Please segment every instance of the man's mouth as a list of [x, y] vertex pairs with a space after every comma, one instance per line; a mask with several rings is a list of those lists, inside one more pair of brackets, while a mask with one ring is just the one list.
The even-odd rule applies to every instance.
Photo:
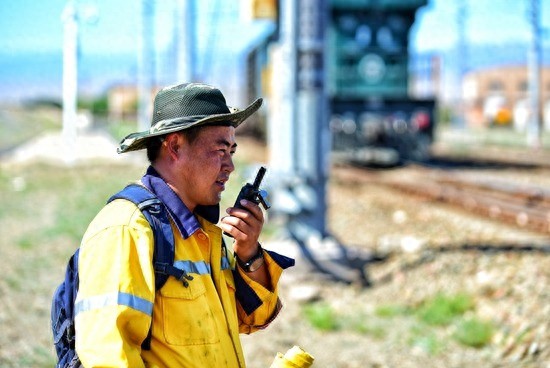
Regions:
[[225, 183], [226, 183], [228, 179], [221, 179], [216, 181], [216, 184], [221, 187], [222, 190], [226, 189], [225, 188]]

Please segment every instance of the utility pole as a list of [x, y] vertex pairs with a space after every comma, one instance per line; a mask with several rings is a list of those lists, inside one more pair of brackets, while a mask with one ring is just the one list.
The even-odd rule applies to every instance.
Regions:
[[346, 247], [331, 234], [326, 224], [327, 206], [326, 195], [329, 175], [331, 148], [331, 134], [328, 122], [330, 111], [325, 83], [326, 35], [330, 12], [328, 0], [280, 0], [280, 38], [281, 46], [277, 51], [273, 74], [276, 81], [273, 88], [279, 105], [270, 113], [269, 126], [269, 145], [273, 153], [270, 158], [270, 166], [276, 179], [273, 188], [274, 199], [272, 203], [277, 214], [286, 215], [286, 227], [292, 239], [296, 242], [307, 261], [319, 271], [340, 281], [369, 283], [364, 265], [369, 261], [358, 253], [351, 258]]
[[288, 226], [290, 230], [304, 241], [311, 237], [325, 238], [326, 234], [326, 189], [330, 152], [330, 132], [328, 128], [328, 106], [325, 85], [324, 64], [326, 19], [328, 12], [325, 0], [282, 0], [280, 4], [280, 38], [281, 46], [277, 51], [278, 59], [274, 66], [275, 83], [274, 88], [280, 104], [270, 116], [269, 133], [269, 146], [275, 148], [270, 158], [270, 165], [278, 182], [274, 185], [275, 191], [274, 211], [278, 209], [289, 217]]
[[150, 125], [150, 118], [152, 111], [152, 103], [151, 96], [154, 77], [154, 49], [153, 45], [154, 27], [154, 0], [141, 0], [141, 10], [140, 35], [138, 45], [138, 130], [143, 131], [149, 129]]
[[296, 100], [297, 104], [295, 141], [297, 170], [300, 176], [305, 179], [307, 184], [310, 188], [311, 203], [315, 203], [315, 207], [303, 212], [300, 221], [315, 229], [324, 237], [326, 233], [326, 186], [328, 175], [331, 146], [328, 124], [328, 104], [325, 86], [325, 31], [327, 27], [328, 8], [325, 0], [300, 0], [298, 4], [297, 51], [297, 63]]
[[[279, 179], [278, 186], [287, 186], [296, 175], [295, 152], [295, 134], [294, 129], [296, 117], [296, 52], [296, 16], [297, 8], [295, 0], [281, 0], [279, 10], [280, 14], [279, 35], [279, 46], [273, 53], [274, 58], [272, 75], [275, 76], [272, 85], [274, 101], [277, 107], [269, 110], [268, 141], [270, 147], [277, 147], [269, 152], [270, 171]], [[285, 201], [276, 201], [272, 204], [276, 206]], [[290, 209], [282, 208], [285, 212]]]
[[534, 149], [538, 149], [542, 147], [542, 140], [541, 136], [542, 132], [542, 118], [540, 102], [541, 59], [541, 38], [540, 15], [540, 0], [529, 0], [529, 7], [530, 41], [530, 45], [528, 53], [528, 76], [529, 118], [527, 136], [527, 144]]
[[67, 151], [65, 157], [67, 163], [73, 163], [76, 155], [75, 151], [76, 147], [75, 143], [77, 134], [76, 130], [77, 108], [77, 77], [78, 45], [78, 27], [77, 10], [74, 0], [69, 0], [65, 6], [61, 17], [63, 24], [63, 91], [62, 138], [65, 147]]
[[457, 28], [457, 57], [456, 59], [458, 63], [457, 70], [458, 68], [458, 84], [457, 82], [458, 89], [456, 98], [458, 111], [457, 118], [458, 125], [460, 128], [464, 128], [466, 124], [465, 103], [463, 89], [464, 78], [467, 71], [467, 59], [468, 61], [467, 50], [466, 24], [467, 18], [467, 0], [459, 0], [457, 6], [458, 6], [456, 22]]
[[177, 0], [177, 4], [175, 24], [176, 60], [176, 77], [177, 83], [190, 82], [194, 81], [196, 76], [195, 63], [195, 0]]

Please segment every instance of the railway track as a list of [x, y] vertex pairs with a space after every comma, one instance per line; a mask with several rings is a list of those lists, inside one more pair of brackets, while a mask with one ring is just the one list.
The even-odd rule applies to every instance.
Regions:
[[369, 182], [387, 186], [408, 194], [460, 207], [468, 211], [522, 228], [541, 233], [550, 234], [550, 190], [541, 187], [529, 185], [520, 185], [505, 181], [493, 179], [474, 179], [462, 177], [452, 172], [421, 167], [415, 167], [413, 171], [399, 177], [367, 174], [363, 169], [349, 167], [341, 167], [334, 171], [336, 176], [352, 182]]

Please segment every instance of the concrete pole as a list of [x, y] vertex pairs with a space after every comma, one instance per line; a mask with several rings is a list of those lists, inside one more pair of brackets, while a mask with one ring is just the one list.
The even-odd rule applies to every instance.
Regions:
[[176, 79], [177, 77], [176, 83], [192, 82], [196, 76], [195, 71], [195, 19], [194, 0], [178, 0], [177, 3], [175, 26], [176, 54]]
[[295, 89], [296, 81], [296, 0], [281, 0], [280, 5], [280, 40], [279, 45], [273, 52], [274, 57], [272, 86], [273, 99], [272, 105], [276, 107], [269, 110], [268, 140], [270, 149], [270, 176], [278, 179], [280, 185], [283, 181], [294, 177], [296, 168], [296, 158], [294, 140], [294, 132], [296, 108], [296, 93]]
[[273, 83], [275, 108], [270, 110], [269, 130], [270, 164], [271, 177], [276, 178], [276, 183], [272, 184], [274, 197], [273, 201], [274, 209], [290, 215], [288, 226], [303, 239], [316, 235], [322, 237], [326, 237], [326, 185], [328, 177], [331, 142], [328, 126], [328, 106], [325, 88], [324, 68], [325, 32], [328, 14], [326, 0], [282, 0], [280, 4], [280, 47], [275, 51], [276, 60], [273, 71], [274, 79]]
[[309, 189], [309, 194], [305, 196], [313, 208], [307, 208], [301, 215], [299, 220], [317, 231], [323, 236], [327, 235], [326, 226], [326, 184], [329, 176], [330, 144], [330, 132], [328, 126], [328, 106], [325, 88], [325, 34], [328, 12], [325, 0], [302, 0], [298, 2], [297, 49], [297, 106], [295, 143], [298, 175], [304, 179]]
[[539, 149], [542, 145], [541, 132], [542, 118], [540, 102], [541, 59], [541, 39], [540, 16], [540, 0], [530, 0], [529, 7], [529, 20], [531, 31], [530, 47], [528, 53], [528, 77], [529, 115], [529, 123], [527, 134], [527, 142], [530, 147], [534, 149]]
[[143, 131], [149, 129], [150, 125], [152, 110], [152, 82], [154, 78], [154, 63], [153, 59], [154, 55], [153, 39], [154, 33], [154, 23], [153, 19], [154, 7], [154, 0], [141, 0], [141, 10], [140, 35], [138, 43], [138, 130]]
[[63, 91], [62, 138], [66, 151], [65, 158], [68, 163], [74, 162], [76, 155], [75, 149], [77, 148], [76, 142], [77, 133], [76, 129], [77, 111], [77, 63], [78, 59], [77, 55], [78, 45], [78, 23], [76, 6], [73, 0], [69, 0], [66, 5], [62, 13], [63, 31]]
[[468, 58], [467, 51], [466, 23], [467, 19], [467, 7], [466, 0], [459, 0], [457, 7], [457, 28], [458, 42], [457, 47], [458, 77], [456, 101], [457, 101], [457, 126], [463, 128], [467, 125], [465, 113], [465, 102], [463, 90], [464, 78], [467, 71], [467, 62]]

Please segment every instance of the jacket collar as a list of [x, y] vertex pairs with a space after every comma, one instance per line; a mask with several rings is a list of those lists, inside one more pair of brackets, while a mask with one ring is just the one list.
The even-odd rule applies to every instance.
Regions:
[[208, 221], [215, 224], [219, 219], [219, 205], [202, 206], [198, 205], [193, 214], [172, 189], [168, 185], [156, 170], [150, 165], [146, 173], [142, 178], [142, 183], [163, 202], [169, 211], [175, 224], [178, 228], [183, 238], [186, 239], [201, 227], [195, 215], [201, 216]]

